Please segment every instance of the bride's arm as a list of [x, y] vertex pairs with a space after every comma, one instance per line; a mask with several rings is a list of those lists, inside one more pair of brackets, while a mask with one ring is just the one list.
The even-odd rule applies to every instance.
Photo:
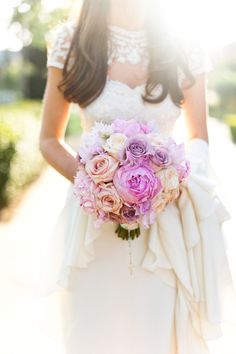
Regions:
[[48, 74], [47, 83], [44, 96], [42, 115], [42, 122], [39, 141], [40, 149], [42, 154], [49, 164], [54, 167], [57, 171], [73, 183], [74, 178], [76, 171], [77, 163], [75, 158], [76, 154], [64, 140], [65, 132], [68, 123], [71, 104], [65, 100], [63, 95], [57, 87], [62, 78], [62, 70], [58, 68], [50, 67], [48, 69]]
[[206, 73], [202, 73], [195, 76], [195, 84], [191, 88], [187, 89], [183, 89], [185, 100], [184, 104], [182, 106], [183, 115], [187, 132], [187, 136], [188, 140], [186, 148], [188, 157], [191, 163], [191, 170], [197, 172], [207, 174], [210, 160], [209, 151], [209, 141], [207, 124], [208, 112], [208, 106], [206, 96]]
[[187, 135], [189, 140], [196, 138], [204, 139], [207, 143], [209, 142], [208, 137], [207, 121], [208, 113], [208, 106], [206, 96], [206, 76], [204, 72], [195, 76], [196, 83], [190, 88], [183, 90], [185, 101], [182, 107], [183, 111], [183, 115], [187, 131]]

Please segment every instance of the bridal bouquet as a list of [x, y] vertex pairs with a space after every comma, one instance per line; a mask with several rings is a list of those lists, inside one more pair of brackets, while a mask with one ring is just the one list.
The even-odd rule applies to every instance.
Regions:
[[185, 155], [185, 148], [183, 143], [177, 144], [172, 137], [162, 137], [159, 133], [155, 121], [140, 122], [133, 119], [129, 120], [116, 119], [110, 124], [96, 122], [90, 132], [84, 133], [81, 147], [77, 153], [78, 168], [74, 180], [73, 192], [80, 204], [87, 213], [96, 214], [95, 227], [99, 227], [106, 221], [113, 221], [119, 223], [116, 232], [122, 239], [133, 239], [140, 235], [140, 225], [147, 228], [154, 223], [157, 213], [161, 212], [167, 204], [172, 202], [180, 195], [179, 187], [188, 177], [190, 170], [190, 165]]

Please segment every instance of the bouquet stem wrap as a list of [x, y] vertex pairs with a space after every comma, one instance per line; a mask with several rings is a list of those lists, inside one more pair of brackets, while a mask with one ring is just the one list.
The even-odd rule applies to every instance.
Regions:
[[133, 240], [138, 237], [139, 237], [140, 233], [140, 226], [137, 224], [131, 224], [133, 225], [125, 224], [119, 224], [115, 232], [119, 235], [117, 236], [121, 238], [124, 240], [132, 239]]

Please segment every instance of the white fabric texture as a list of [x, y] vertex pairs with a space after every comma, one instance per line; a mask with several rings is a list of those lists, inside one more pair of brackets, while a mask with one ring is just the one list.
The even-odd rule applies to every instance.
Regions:
[[[209, 161], [208, 144], [201, 139], [194, 139], [188, 143], [187, 153], [192, 165], [191, 174], [187, 182], [182, 185], [179, 199], [165, 208], [157, 217], [156, 222], [148, 229], [141, 228], [141, 236], [132, 241], [133, 262], [135, 266], [133, 277], [129, 275], [128, 242], [118, 238], [115, 232], [116, 224], [111, 222], [105, 224], [99, 229], [95, 229], [93, 225], [94, 217], [85, 213], [73, 196], [73, 185], [69, 183], [67, 197], [45, 255], [33, 299], [40, 316], [43, 328], [53, 337], [61, 336], [64, 340], [66, 354], [209, 354], [207, 341], [222, 336], [221, 322], [228, 321], [236, 326], [236, 312], [235, 293], [230, 272], [222, 230], [222, 223], [231, 217], [215, 191], [215, 182], [207, 174], [206, 168]], [[144, 119], [155, 119], [163, 135], [171, 135], [176, 120], [180, 114], [180, 109], [176, 107], [168, 96], [162, 103], [154, 105], [144, 105], [140, 97], [144, 85], [131, 90], [126, 84], [109, 79], [103, 92], [92, 104], [82, 110], [84, 131], [88, 131], [96, 120], [111, 121], [117, 117]], [[62, 68], [68, 46], [63, 39], [68, 37], [61, 32], [47, 64]], [[199, 51], [197, 59], [190, 56], [195, 73], [206, 72], [210, 69], [203, 52], [200, 60]], [[68, 31], [68, 27], [64, 27], [64, 31]]]
[[144, 65], [147, 65], [149, 61], [149, 58], [147, 50], [147, 40], [145, 31], [127, 31], [121, 27], [115, 26], [108, 26], [109, 31], [108, 38], [109, 38], [108, 43], [108, 65], [112, 64], [113, 60], [123, 63], [126, 61], [130, 62], [132, 64], [137, 64], [144, 59]]
[[209, 148], [209, 144], [204, 140], [199, 138], [192, 138], [186, 145], [186, 153], [187, 157], [191, 162], [191, 171], [193, 171], [197, 173], [208, 175], [209, 170], [208, 170], [210, 162]]

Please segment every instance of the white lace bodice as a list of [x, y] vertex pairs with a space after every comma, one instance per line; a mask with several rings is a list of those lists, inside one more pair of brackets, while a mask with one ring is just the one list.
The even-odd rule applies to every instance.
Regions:
[[[172, 102], [170, 95], [167, 96], [165, 100], [158, 104], [144, 103], [140, 94], [144, 94], [145, 84], [139, 85], [133, 88], [121, 81], [111, 79], [107, 74], [107, 79], [105, 87], [99, 97], [85, 108], [79, 107], [83, 130], [87, 132], [96, 121], [110, 122], [116, 118], [145, 120], [155, 119], [159, 127], [160, 131], [163, 135], [170, 135], [174, 127], [176, 120], [181, 115], [181, 109]], [[146, 66], [148, 62], [148, 57], [146, 47], [146, 39], [144, 31], [130, 31], [117, 26], [109, 26], [110, 32], [108, 47], [108, 66], [112, 66], [115, 61], [122, 63], [126, 61], [132, 64], [136, 64], [141, 61]], [[75, 27], [75, 23], [66, 23], [60, 27], [51, 39], [52, 46], [48, 46], [48, 55], [47, 66], [54, 66], [62, 69], [68, 52]], [[203, 49], [198, 46], [185, 46], [190, 69], [194, 75], [204, 72], [208, 72], [213, 68], [209, 57]], [[183, 72], [179, 72], [179, 82], [181, 86], [184, 77]], [[160, 92], [161, 87], [156, 87], [155, 94]]]
[[109, 32], [108, 41], [108, 65], [111, 65], [114, 60], [120, 63], [130, 62], [128, 63], [133, 64], [137, 64], [143, 61], [143, 64], [147, 66], [149, 59], [147, 48], [147, 41], [146, 34], [144, 30], [134, 31], [128, 31], [120, 27], [110, 25], [108, 28]]

